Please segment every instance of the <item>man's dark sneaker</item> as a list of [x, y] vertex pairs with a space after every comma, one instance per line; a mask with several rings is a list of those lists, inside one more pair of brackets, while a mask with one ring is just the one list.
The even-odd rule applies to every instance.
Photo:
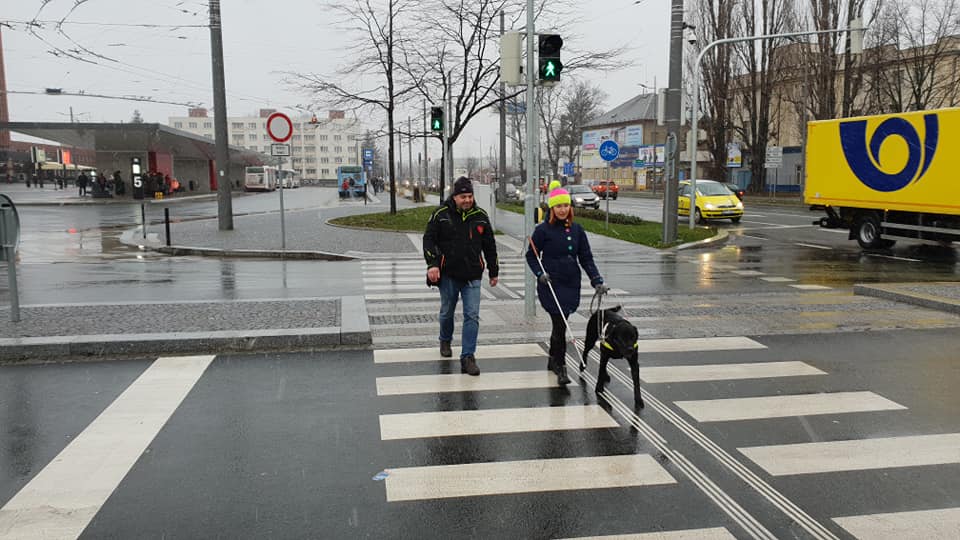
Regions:
[[558, 378], [558, 384], [562, 386], [569, 384], [571, 382], [566, 372], [566, 366], [560, 366], [556, 371]]
[[474, 355], [468, 355], [460, 359], [461, 365], [461, 373], [465, 373], [474, 376], [480, 375], [480, 371], [476, 363]]
[[447, 341], [440, 341], [440, 353], [442, 357], [448, 358], [452, 356], [451, 342]]

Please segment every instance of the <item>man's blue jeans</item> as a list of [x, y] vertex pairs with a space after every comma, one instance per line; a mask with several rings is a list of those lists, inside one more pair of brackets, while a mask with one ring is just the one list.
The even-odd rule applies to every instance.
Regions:
[[459, 297], [463, 299], [463, 321], [461, 351], [461, 358], [475, 354], [479, 327], [479, 309], [481, 294], [481, 280], [462, 281], [446, 277], [441, 277], [439, 288], [441, 297], [441, 306], [439, 315], [440, 327], [440, 341], [452, 341], [454, 326], [454, 315]]

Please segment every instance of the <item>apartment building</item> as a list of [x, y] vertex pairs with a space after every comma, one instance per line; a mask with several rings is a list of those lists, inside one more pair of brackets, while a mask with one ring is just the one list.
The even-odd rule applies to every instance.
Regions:
[[[357, 165], [361, 161], [358, 146], [364, 133], [358, 121], [347, 119], [343, 111], [329, 111], [326, 119], [307, 116], [293, 117], [294, 133], [290, 141], [292, 157], [285, 160], [285, 166], [300, 170], [304, 179], [336, 179], [336, 167], [343, 165]], [[257, 115], [233, 117], [228, 117], [228, 138], [231, 145], [242, 147], [269, 155], [272, 141], [266, 132], [266, 120], [275, 109], [261, 109]], [[212, 139], [214, 138], [214, 120], [205, 108], [190, 109], [187, 117], [170, 117], [168, 123], [171, 127]]]

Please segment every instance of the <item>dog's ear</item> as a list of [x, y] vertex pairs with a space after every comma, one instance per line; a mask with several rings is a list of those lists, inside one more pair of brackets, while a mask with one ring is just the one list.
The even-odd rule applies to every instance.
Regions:
[[611, 312], [618, 312], [622, 309], [622, 305], [618, 305], [611, 308], [610, 309]]

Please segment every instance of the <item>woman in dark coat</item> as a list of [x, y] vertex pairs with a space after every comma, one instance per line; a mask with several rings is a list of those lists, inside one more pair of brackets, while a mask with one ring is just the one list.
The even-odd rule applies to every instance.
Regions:
[[[548, 203], [550, 211], [548, 219], [537, 225], [531, 237], [532, 247], [528, 248], [526, 255], [527, 263], [538, 279], [537, 291], [541, 306], [550, 314], [552, 325], [548, 368], [557, 374], [559, 384], [564, 385], [570, 382], [566, 372], [566, 342], [565, 337], [566, 319], [579, 307], [581, 295], [581, 266], [588, 275], [591, 285], [603, 294], [607, 290], [595, 264], [585, 230], [575, 222], [569, 193], [560, 187], [559, 182], [551, 182]], [[556, 297], [550, 291], [551, 283]]]

